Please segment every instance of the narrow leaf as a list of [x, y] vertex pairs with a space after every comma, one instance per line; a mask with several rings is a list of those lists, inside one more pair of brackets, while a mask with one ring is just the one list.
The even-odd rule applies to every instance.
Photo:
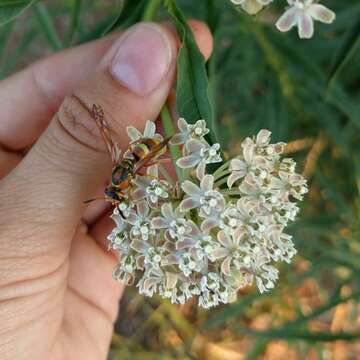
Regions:
[[39, 24], [49, 44], [55, 51], [60, 50], [64, 47], [58, 35], [51, 17], [46, 7], [43, 3], [38, 3], [34, 5], [34, 11]]
[[33, 4], [35, 0], [0, 0], [0, 26], [14, 19], [22, 13], [25, 9], [29, 7]]
[[130, 26], [137, 22], [141, 19], [143, 11], [147, 1], [145, 0], [125, 0], [121, 8], [119, 13], [106, 29], [103, 31], [103, 36], [119, 28], [125, 28]]
[[216, 133], [212, 110], [208, 94], [208, 82], [205, 64], [205, 60], [198, 48], [191, 30], [188, 25], [184, 16], [173, 0], [164, 0], [169, 13], [174, 19], [181, 42], [181, 46], [179, 51], [177, 69], [177, 80], [176, 95], [177, 109], [180, 116], [185, 118], [188, 122], [193, 123], [200, 119], [204, 119], [211, 131], [210, 141], [216, 142]]

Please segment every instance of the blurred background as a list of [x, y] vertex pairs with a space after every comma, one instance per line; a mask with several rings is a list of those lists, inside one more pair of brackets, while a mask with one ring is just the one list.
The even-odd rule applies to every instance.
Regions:
[[[242, 139], [265, 127], [273, 132], [273, 141], [285, 141], [289, 143], [287, 150], [298, 162], [298, 168], [309, 180], [310, 190], [305, 199], [300, 217], [290, 230], [299, 253], [292, 264], [280, 266], [280, 282], [275, 289], [261, 296], [254, 287], [242, 292], [237, 302], [206, 311], [198, 308], [194, 302], [177, 307], [159, 298], [145, 298], [132, 288], [127, 289], [121, 302], [119, 318], [116, 324], [109, 359], [219, 359], [224, 360], [277, 359], [360, 359], [360, 121], [360, 2], [356, 0], [327, 0], [322, 2], [338, 14], [335, 23], [329, 26], [316, 23], [315, 38], [305, 41], [299, 40], [295, 31], [285, 34], [278, 33], [273, 24], [282, 10], [274, 5], [254, 18], [235, 10], [229, 0], [177, 0], [178, 4], [188, 17], [202, 19], [207, 22], [215, 37], [215, 49], [208, 65], [210, 93], [224, 146], [235, 153]], [[98, 38], [111, 29], [115, 21], [121, 29], [143, 18], [143, 12], [120, 15], [122, 0], [56, 0], [40, 2], [20, 0], [11, 13], [6, 13], [5, 1], [0, 2], [0, 48], [0, 79], [5, 77], [34, 61], [61, 49]], [[160, 8], [156, 19], [169, 19], [166, 11]], [[16, 17], [14, 21], [5, 21], [10, 17]], [[277, 0], [282, 7], [285, 1]], [[24, 5], [29, 6], [18, 14]]]

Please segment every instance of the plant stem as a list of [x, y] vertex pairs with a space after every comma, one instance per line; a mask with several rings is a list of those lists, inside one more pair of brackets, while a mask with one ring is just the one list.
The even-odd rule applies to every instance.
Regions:
[[226, 177], [223, 178], [215, 182], [214, 187], [220, 187], [222, 185], [227, 183], [228, 178]]
[[150, 0], [147, 5], [144, 11], [142, 19], [144, 21], [153, 21], [156, 16], [158, 10], [162, 2], [162, 0]]
[[231, 162], [227, 161], [215, 171], [213, 175], [215, 180], [215, 181], [221, 178], [226, 175], [230, 172], [229, 169], [230, 163]]
[[[164, 132], [166, 137], [170, 137], [175, 133], [172, 118], [167, 104], [165, 103], [161, 111], [161, 119], [163, 127]], [[181, 157], [181, 153], [179, 147], [170, 145], [170, 150], [172, 157], [174, 166], [176, 170], [176, 173], [179, 180], [181, 180], [183, 175], [182, 170], [176, 164], [176, 160]]]
[[223, 190], [220, 192], [224, 195], [229, 196], [234, 195], [238, 195], [240, 196], [241, 194], [239, 190]]

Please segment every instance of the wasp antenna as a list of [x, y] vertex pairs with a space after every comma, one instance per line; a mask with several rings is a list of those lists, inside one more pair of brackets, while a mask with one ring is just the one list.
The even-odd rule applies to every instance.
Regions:
[[105, 200], [105, 198], [103, 197], [99, 198], [93, 198], [86, 200], [83, 201], [84, 204], [87, 204], [97, 200]]

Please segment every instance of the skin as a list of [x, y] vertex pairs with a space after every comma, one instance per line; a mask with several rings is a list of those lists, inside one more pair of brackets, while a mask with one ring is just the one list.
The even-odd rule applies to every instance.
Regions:
[[[0, 106], [1, 110], [0, 137], [0, 359], [106, 359], [114, 323], [123, 288], [110, 277], [117, 259], [104, 249], [105, 239], [112, 226], [103, 203], [93, 203], [86, 208], [82, 201], [100, 193], [111, 172], [111, 164], [100, 136], [87, 112], [70, 94], [78, 95], [86, 104], [101, 103], [108, 120], [118, 136], [118, 141], [123, 150], [129, 143], [123, 131], [129, 123], [142, 130], [146, 120], [156, 118], [173, 85], [175, 75], [177, 40], [171, 29], [162, 25], [151, 25], [159, 28], [172, 44], [171, 64], [167, 73], [155, 89], [145, 96], [139, 96], [114, 81], [107, 70], [113, 56], [113, 48], [124, 34], [118, 34], [53, 55], [0, 82]], [[212, 39], [206, 25], [192, 20], [190, 23], [201, 51], [207, 59], [212, 51]]]

